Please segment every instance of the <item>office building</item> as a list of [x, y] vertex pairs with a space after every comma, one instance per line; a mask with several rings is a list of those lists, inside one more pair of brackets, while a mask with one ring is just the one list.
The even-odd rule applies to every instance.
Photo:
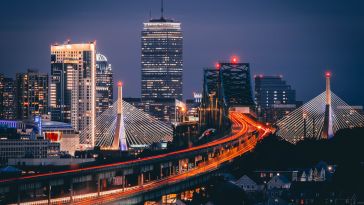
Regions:
[[16, 105], [15, 107], [16, 98], [15, 100], [16, 88], [15, 81], [11, 78], [4, 77], [4, 75], [0, 74], [0, 119], [4, 119], [11, 120], [16, 119]]
[[45, 139], [50, 141], [52, 142], [56, 142], [60, 144], [60, 151], [68, 153], [72, 155], [74, 155], [75, 151], [79, 148], [80, 141], [79, 136], [79, 134], [75, 132], [75, 131], [71, 125], [67, 123], [52, 121], [46, 121], [42, 122], [41, 127], [42, 133]]
[[192, 99], [187, 99], [186, 102], [187, 111], [186, 116], [186, 121], [192, 122], [193, 121], [198, 122], [199, 120], [199, 108], [201, 104], [202, 97], [202, 93], [200, 93], [194, 92], [193, 95], [194, 98]]
[[262, 114], [263, 114], [261, 119], [266, 122], [271, 123], [273, 123], [281, 119], [288, 114], [296, 109], [303, 103], [299, 102], [295, 103], [297, 104], [274, 104], [269, 107], [271, 108], [267, 108], [263, 110]]
[[112, 106], [113, 102], [113, 74], [111, 64], [108, 63], [108, 59], [103, 55], [97, 52], [96, 57], [96, 116], [98, 116], [103, 112]]
[[58, 121], [70, 123], [76, 131], [81, 132], [90, 125], [91, 128], [85, 139], [81, 139], [81, 143], [90, 144], [93, 148], [94, 144], [94, 133], [96, 110], [96, 42], [74, 44], [68, 42], [60, 45], [56, 44], [51, 46], [51, 72], [50, 95], [50, 101], [52, 121]]
[[6, 163], [8, 159], [13, 158], [46, 158], [59, 155], [60, 147], [59, 143], [54, 143], [47, 140], [35, 140], [13, 139], [5, 139], [7, 140], [0, 139], [0, 163]]
[[182, 101], [183, 95], [182, 89], [183, 85], [183, 39], [181, 27], [181, 23], [170, 19], [164, 18], [163, 13], [163, 6], [161, 18], [155, 19], [151, 19], [145, 23], [141, 35], [141, 65], [142, 69], [141, 96], [141, 100], [145, 111], [159, 119], [165, 121], [176, 121], [176, 100]]
[[47, 114], [48, 112], [48, 84], [49, 78], [47, 73], [42, 73], [35, 70], [28, 69], [26, 73], [16, 73], [16, 93], [17, 115], [17, 119], [23, 120], [30, 119], [35, 116]]
[[288, 84], [284, 81], [282, 76], [273, 76], [255, 75], [255, 100], [257, 105], [258, 115], [262, 121], [268, 122], [272, 123], [281, 118], [297, 107], [299, 103], [296, 100], [296, 92]]
[[4, 76], [1, 72], [0, 74], [0, 119], [2, 119], [3, 113], [3, 100], [4, 84]]
[[169, 123], [178, 122], [182, 121], [183, 116], [186, 114], [186, 104], [178, 100], [170, 98], [164, 98], [166, 99], [160, 98], [154, 99], [153, 101], [141, 102], [143, 101], [139, 98], [124, 98], [122, 99], [137, 108], [147, 113], [157, 119], [157, 120]]
[[169, 98], [182, 100], [182, 89], [183, 81], [182, 83], [183, 63], [183, 40], [181, 28], [181, 23], [177, 22], [173, 20], [164, 18], [162, 12], [162, 17], [158, 19], [152, 19], [145, 23], [141, 35], [141, 51], [142, 83], [141, 88], [142, 100], [143, 102], [150, 99], [162, 98], [163, 99]]

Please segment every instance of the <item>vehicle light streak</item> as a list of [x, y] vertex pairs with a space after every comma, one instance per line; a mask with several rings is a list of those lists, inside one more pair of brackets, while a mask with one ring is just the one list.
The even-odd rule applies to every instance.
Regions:
[[[200, 163], [197, 167], [193, 168], [188, 171], [146, 183], [141, 186], [137, 186], [129, 188], [104, 191], [100, 192], [100, 196], [97, 196], [97, 193], [91, 193], [73, 196], [74, 204], [99, 204], [113, 201], [138, 193], [147, 191], [168, 184], [173, 184], [184, 180], [190, 177], [197, 176], [218, 169], [220, 165], [254, 149], [257, 142], [269, 134], [272, 130], [264, 124], [255, 121], [244, 114], [234, 112], [230, 114], [231, 119], [234, 124], [235, 128], [240, 128], [240, 130], [229, 136], [215, 140], [206, 144], [174, 152], [124, 162], [114, 163], [105, 165], [95, 166], [73, 170], [69, 170], [51, 173], [39, 174], [0, 181], [1, 182], [13, 180], [33, 179], [41, 177], [60, 175], [68, 173], [77, 173], [88, 170], [94, 170], [107, 167], [111, 167], [126, 164], [142, 162], [144, 161], [158, 159], [169, 156], [179, 155], [179, 154], [207, 148], [239, 139], [243, 139], [243, 142], [239, 146], [224, 150], [222, 154], [213, 158], [208, 161]], [[69, 197], [62, 197], [62, 198], [51, 199], [51, 203], [62, 203], [70, 199]], [[25, 203], [23, 204], [43, 204], [42, 202], [47, 203], [46, 199], [41, 201], [36, 201]], [[250, 130], [254, 130], [258, 132], [258, 136], [257, 138], [253, 135], [248, 135]]]

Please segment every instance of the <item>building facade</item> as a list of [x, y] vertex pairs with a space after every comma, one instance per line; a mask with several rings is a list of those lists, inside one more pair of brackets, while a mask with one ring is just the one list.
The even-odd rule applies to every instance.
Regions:
[[255, 100], [257, 105], [258, 117], [263, 121], [272, 123], [274, 122], [295, 109], [298, 103], [296, 100], [296, 92], [288, 84], [284, 81], [282, 76], [271, 76], [255, 75]]
[[83, 143], [94, 145], [94, 132], [96, 112], [96, 43], [94, 42], [78, 44], [72, 44], [69, 42], [61, 45], [56, 44], [51, 46], [51, 73], [50, 96], [51, 115], [53, 121], [69, 122], [76, 131], [81, 132], [90, 125], [91, 128], [88, 138], [79, 140], [85, 140]]
[[15, 94], [16, 96], [16, 88], [15, 81], [11, 78], [4, 77], [4, 75], [0, 74], [0, 119], [4, 119], [11, 120], [16, 119], [16, 106], [14, 106], [16, 103]]
[[28, 69], [27, 73], [16, 73], [16, 90], [17, 118], [21, 120], [30, 119], [34, 116], [48, 114], [48, 96], [49, 88], [48, 86], [49, 78], [47, 73], [42, 73], [35, 70]]
[[0, 74], [0, 119], [2, 119], [3, 113], [3, 100], [4, 84], [4, 76], [1, 72]]
[[169, 122], [174, 122], [178, 119], [176, 119], [177, 105], [176, 100], [172, 98], [157, 98], [155, 99], [142, 102], [143, 101], [139, 98], [126, 98], [122, 99], [134, 106], [141, 110], [142, 110], [155, 118], [160, 121]]
[[108, 59], [103, 55], [97, 52], [96, 57], [96, 116], [98, 116], [103, 112], [112, 106], [113, 102], [113, 74], [111, 64], [108, 63]]
[[59, 143], [54, 143], [47, 140], [30, 140], [14, 139], [10, 140], [9, 139], [5, 140], [0, 140], [0, 163], [6, 163], [8, 159], [13, 158], [45, 158], [59, 155], [60, 147]]
[[182, 92], [183, 81], [182, 83], [183, 65], [183, 38], [181, 28], [181, 23], [169, 19], [165, 19], [163, 16], [159, 19], [152, 19], [144, 24], [143, 30], [141, 34], [141, 58], [142, 76], [141, 89], [142, 101], [158, 98], [172, 98], [182, 100], [183, 95]]
[[194, 98], [192, 99], [187, 99], [186, 102], [187, 111], [186, 112], [186, 120], [190, 122], [194, 121], [198, 122], [199, 120], [199, 109], [201, 105], [202, 95], [202, 93], [200, 93], [194, 92], [193, 95]]

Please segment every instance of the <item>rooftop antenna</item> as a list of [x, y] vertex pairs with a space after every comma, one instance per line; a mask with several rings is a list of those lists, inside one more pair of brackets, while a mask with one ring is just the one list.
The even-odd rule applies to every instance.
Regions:
[[164, 12], [164, 2], [165, 1], [161, 0], [161, 18], [162, 20], [164, 18], [164, 14], [163, 16]]
[[150, 8], [149, 15], [149, 20], [153, 19], [152, 18], [152, 12]]

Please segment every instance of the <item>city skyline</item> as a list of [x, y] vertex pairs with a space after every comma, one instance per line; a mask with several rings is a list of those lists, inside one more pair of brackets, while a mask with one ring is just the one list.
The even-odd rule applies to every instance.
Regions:
[[361, 90], [364, 71], [361, 55], [364, 44], [364, 2], [312, 0], [305, 1], [277, 0], [261, 2], [250, 0], [201, 0], [197, 1], [157, 0], [103, 0], [71, 0], [55, 1], [33, 0], [1, 0], [0, 8], [0, 204], [179, 204], [286, 204], [364, 204], [364, 150], [362, 146], [364, 142], [364, 94]]
[[[333, 72], [333, 90], [350, 104], [364, 104], [364, 94], [358, 90], [363, 73], [359, 50], [364, 41], [361, 37], [364, 30], [361, 25], [364, 18], [360, 12], [364, 5], [360, 3], [349, 2], [345, 3], [333, 2], [326, 4], [322, 1], [305, 3], [289, 2], [267, 3], [263, 5], [251, 2], [230, 1], [226, 3], [220, 1], [182, 2], [172, 1], [165, 1], [165, 17], [177, 19], [183, 24], [184, 37], [184, 94], [186, 99], [191, 97], [193, 91], [201, 91], [200, 82], [202, 78], [203, 68], [212, 65], [219, 60], [227, 59], [233, 54], [240, 56], [242, 62], [251, 62], [252, 74], [282, 74], [297, 92], [297, 99], [306, 101], [324, 89], [321, 79], [327, 69]], [[149, 19], [149, 11], [152, 10], [152, 17], [160, 16], [160, 1], [145, 1], [136, 3], [131, 1], [98, 3], [85, 4], [81, 1], [74, 2], [68, 10], [67, 15], [59, 14], [67, 3], [55, 7], [50, 3], [38, 1], [30, 2], [5, 1], [1, 5], [1, 22], [0, 31], [3, 35], [0, 41], [0, 53], [7, 61], [0, 61], [0, 71], [10, 77], [29, 68], [36, 68], [41, 71], [49, 72], [49, 46], [56, 41], [61, 43], [69, 38], [74, 42], [98, 41], [99, 51], [107, 55], [115, 71], [115, 79], [121, 79], [125, 84], [125, 96], [136, 97], [140, 96], [140, 85], [133, 85], [133, 82], [140, 82], [140, 31], [143, 23]], [[22, 61], [11, 60], [12, 52], [24, 57]], [[311, 79], [309, 84], [300, 76], [306, 76]]]

